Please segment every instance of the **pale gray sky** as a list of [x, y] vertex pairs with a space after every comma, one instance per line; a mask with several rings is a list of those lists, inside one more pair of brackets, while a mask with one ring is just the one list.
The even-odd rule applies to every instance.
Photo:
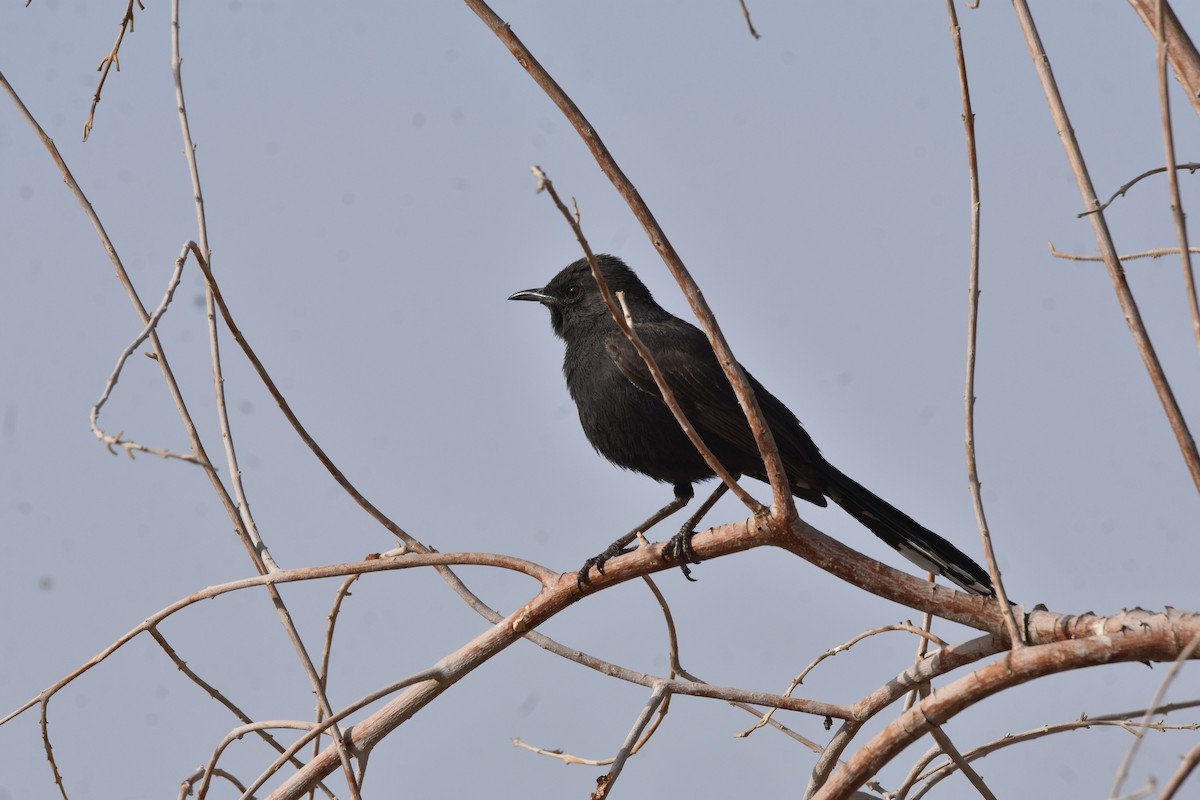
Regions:
[[[235, 316], [302, 420], [358, 488], [414, 535], [441, 550], [497, 550], [570, 571], [669, 498], [669, 488], [611, 467], [587, 446], [561, 380], [561, 349], [542, 310], [504, 301], [512, 291], [542, 284], [580, 251], [528, 170], [536, 162], [579, 206], [594, 249], [622, 255], [676, 314], [687, 307], [641, 230], [572, 129], [493, 35], [462, 4], [239, 3], [184, 6], [184, 78], [207, 207], [214, 264]], [[959, 91], [945, 10], [940, 4], [750, 4], [762, 40], [751, 39], [736, 4], [557, 3], [496, 7], [588, 116], [653, 210], [706, 294], [740, 360], [799, 416], [831, 462], [972, 553], [980, 553], [965, 475], [962, 412], [969, 215]], [[1067, 613], [1196, 605], [1199, 502], [1100, 265], [1051, 260], [1046, 244], [1090, 255], [1096, 247], [1010, 5], [986, 1], [979, 11], [960, 10], [978, 128], [984, 209], [977, 441], [987, 509], [1011, 596]], [[200, 469], [183, 463], [110, 456], [90, 435], [86, 417], [117, 357], [140, 327], [95, 236], [34, 135], [6, 100], [0, 104], [0, 375], [0, 715], [10, 711], [175, 598], [253, 572]], [[157, 304], [182, 243], [197, 231], [170, 76], [169, 4], [148, 3], [108, 79], [89, 143], [79, 135], [124, 5], [37, 0], [0, 11], [0, 68], [56, 142], [106, 226], [148, 306]], [[648, 693], [519, 645], [446, 693], [374, 752], [366, 781], [368, 796], [586, 796], [602, 768], [568, 767], [513, 748], [509, 737], [598, 759], [617, 749]], [[783, 553], [763, 549], [698, 566], [696, 584], [661, 575], [680, 629], [683, 664], [710, 682], [778, 692], [813, 656], [866, 628], [918, 616], [854, 589]], [[150, 640], [141, 639], [59, 695], [49, 711], [56, 755], [72, 797], [164, 798], [237, 722], [178, 673]], [[1050, 3], [1034, 10], [1099, 193], [1163, 162], [1152, 40], [1126, 5]], [[302, 446], [226, 337], [226, 384], [250, 502], [275, 557], [288, 567], [351, 560], [388, 547], [390, 539], [346, 498]], [[750, 719], [719, 702], [679, 697], [651, 746], [627, 764], [620, 796], [800, 796], [815, 757], [777, 733], [732, 738]], [[335, 705], [430, 665], [484, 625], [430, 572], [366, 577], [344, 605], [331, 674]], [[312, 695], [263, 593], [243, 593], [190, 609], [162, 627], [187, 662], [257, 718], [311, 717]], [[1165, 670], [1126, 665], [1054, 678], [986, 702], [948, 727], [961, 748], [1048, 723], [1144, 706]], [[1130, 738], [1119, 730], [1094, 730], [1003, 751], [981, 766], [999, 796], [1101, 796]], [[544, 629], [562, 641], [637, 670], [666, 672], [664, 628], [643, 585], [632, 583], [581, 602]], [[1200, 382], [1177, 258], [1130, 262], [1127, 270], [1181, 405], [1200, 426]], [[200, 275], [191, 265], [160, 333], [212, 453], [218, 453]], [[151, 446], [186, 449], [186, 440], [155, 365], [140, 355], [131, 360], [101, 423]], [[893, 633], [823, 665], [804, 686], [805, 697], [851, 702], [903, 669], [916, 643]], [[0, 729], [0, 800], [55, 796], [33, 711]], [[1165, 179], [1142, 182], [1108, 216], [1122, 252], [1174, 246]], [[800, 509], [819, 528], [899, 568], [911, 568], [838, 509]], [[466, 568], [461, 574], [492, 605], [509, 611], [533, 591], [527, 579]], [[285, 590], [305, 634], [318, 641], [335, 581]], [[1130, 780], [1166, 776], [1196, 735], [1154, 736]], [[1195, 160], [1200, 125], [1174, 85], [1179, 160]], [[248, 738], [221, 762], [247, 780], [270, 759]], [[824, 742], [821, 720], [784, 714], [786, 725]], [[1196, 697], [1200, 682], [1189, 667], [1169, 696]], [[1196, 177], [1182, 174], [1186, 209], [1200, 214]], [[880, 775], [886, 787], [899, 785], [915, 751]], [[745, 511], [729, 500], [709, 520], [738, 520]], [[1200, 31], [1200, 9], [1179, 3], [1186, 27]], [[942, 796], [966, 791], [957, 777]]]

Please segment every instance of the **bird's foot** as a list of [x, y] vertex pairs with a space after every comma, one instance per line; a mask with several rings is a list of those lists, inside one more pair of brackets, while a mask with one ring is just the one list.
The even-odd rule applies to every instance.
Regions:
[[627, 540], [618, 540], [597, 556], [587, 559], [577, 574], [577, 587], [582, 589], [585, 584], [590, 584], [589, 570], [594, 566], [600, 575], [604, 574], [604, 566], [608, 560], [633, 551], [635, 548], [627, 547]]
[[662, 551], [662, 556], [667, 559], [676, 562], [687, 580], [695, 582], [697, 580], [692, 577], [689, 564], [699, 564], [700, 560], [692, 547], [691, 541], [695, 534], [695, 530], [690, 526], [686, 525], [665, 544]]

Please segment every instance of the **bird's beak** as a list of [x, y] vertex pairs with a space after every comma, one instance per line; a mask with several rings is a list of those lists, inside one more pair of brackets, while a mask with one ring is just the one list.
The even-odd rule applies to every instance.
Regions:
[[546, 294], [540, 289], [529, 289], [516, 292], [508, 297], [508, 300], [513, 300], [536, 301], [548, 305], [554, 303], [554, 298]]

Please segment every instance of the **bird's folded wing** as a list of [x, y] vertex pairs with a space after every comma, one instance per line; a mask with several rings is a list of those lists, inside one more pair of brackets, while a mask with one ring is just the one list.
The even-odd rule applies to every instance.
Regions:
[[[743, 454], [743, 463], [724, 465], [729, 469], [765, 480], [765, 472], [758, 457], [758, 448], [743, 411], [707, 339], [701, 331], [680, 319], [666, 323], [652, 322], [637, 325], [636, 332], [653, 356], [660, 371], [692, 426], [713, 451]], [[826, 505], [820, 468], [825, 463], [816, 446], [789, 409], [746, 372], [764, 415], [774, 435], [794, 491], [798, 496], [822, 506]], [[657, 398], [661, 395], [647, 365], [622, 332], [614, 331], [607, 339], [606, 348], [621, 374], [637, 388]]]

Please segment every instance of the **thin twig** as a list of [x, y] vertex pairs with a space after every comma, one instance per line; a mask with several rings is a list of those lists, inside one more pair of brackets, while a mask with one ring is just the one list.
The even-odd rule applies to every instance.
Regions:
[[[1131, 334], [1162, 405], [1194, 484], [1200, 491], [1200, 455], [1149, 337], [1119, 260], [1104, 214], [1100, 212], [1088, 216]], [[1047, 101], [1079, 189], [1085, 209], [1095, 209], [1099, 204], [1081, 149], [1072, 129], [1065, 105], [1052, 73], [1048, 56], [1043, 46], [1026, 0], [1012, 0]]]
[[[349, 595], [349, 589], [362, 575], [355, 574], [346, 577], [340, 585], [335, 595], [331, 610], [327, 616], [328, 622], [322, 651], [319, 676], [322, 686], [328, 689], [329, 665], [332, 650], [335, 627], [343, 600]], [[321, 738], [318, 734], [313, 740], [313, 754], [314, 758], [320, 751]], [[315, 723], [322, 722], [325, 715], [322, 707], [318, 702]], [[309, 791], [310, 797], [314, 796], [315, 788]]]
[[[254, 543], [263, 568], [270, 570], [278, 569], [255, 524], [245, 493], [228, 415], [219, 346], [218, 326], [211, 288], [206, 283], [205, 300], [215, 404], [234, 496], [237, 502], [237, 510], [250, 539]], [[180, 38], [180, 0], [172, 0], [171, 13], [171, 38], [172, 54], [171, 65], [184, 154], [192, 186], [197, 219], [199, 246], [192, 248], [198, 260], [202, 262], [206, 273], [211, 272], [211, 249], [208, 242], [205, 210], [195, 146], [191, 136], [189, 119], [187, 114], [182, 79], [182, 62]]]
[[600, 787], [593, 797], [600, 800], [607, 797], [612, 787], [622, 771], [625, 764], [639, 738], [656, 710], [670, 693], [671, 682], [664, 682], [654, 687], [652, 692], [638, 717], [631, 728], [624, 742], [615, 757], [612, 765]]
[[513, 737], [510, 741], [514, 746], [536, 754], [554, 759], [568, 766], [576, 765], [589, 766], [610, 766], [613, 762], [613, 757], [601, 759], [591, 759], [573, 755], [565, 752], [560, 749], [549, 749], [529, 744], [517, 737]]
[[[930, 734], [944, 754], [951, 760], [985, 800], [998, 800], [980, 776], [963, 756], [957, 747], [939, 724], [930, 721]], [[921, 689], [921, 693], [925, 698], [931, 693], [927, 684]]]
[[[826, 650], [809, 663], [800, 673], [793, 678], [783, 696], [790, 696], [803, 682], [810, 672], [827, 659], [849, 650], [860, 641], [876, 635], [888, 632], [907, 632], [934, 643], [941, 647], [947, 646], [943, 640], [924, 629], [909, 624], [899, 623], [897, 624], [877, 627], [861, 632], [847, 641]], [[754, 725], [739, 736], [748, 735], [768, 722], [775, 712], [773, 708]]]
[[975, 426], [974, 422], [976, 345], [978, 325], [979, 301], [980, 212], [981, 204], [975, 130], [965, 58], [960, 29], [953, 0], [946, 1], [955, 53], [963, 108], [962, 113], [967, 149], [971, 206], [970, 265], [969, 269], [967, 347], [964, 396], [965, 418], [965, 441], [969, 486], [988, 569], [996, 595], [998, 611], [1007, 629], [1013, 647], [1023, 646], [1023, 639], [1004, 587], [983, 505], [975, 447]]
[[53, 750], [49, 735], [48, 710], [50, 696], [44, 696], [40, 698], [39, 726], [44, 750], [55, 784], [64, 800], [69, 800], [65, 788], [65, 784], [53, 754]]
[[[241, 739], [248, 733], [266, 731], [274, 729], [290, 729], [311, 731], [315, 724], [296, 720], [268, 720], [249, 723], [233, 729], [218, 743], [205, 768], [197, 793], [197, 800], [205, 800], [213, 776], [217, 769], [216, 765], [224, 751], [230, 744]], [[254, 788], [241, 787], [244, 796], [252, 793]]]
[[[1169, 171], [1167, 167], [1158, 167], [1144, 172], [1122, 186], [1105, 202], [1095, 208], [1077, 213], [1075, 217], [1080, 218], [1097, 213], [1106, 209], [1120, 197], [1124, 197], [1128, 190], [1145, 178]], [[1200, 168], [1200, 163], [1194, 162], [1174, 165], [1174, 171], [1185, 169], [1194, 174], [1196, 170]]]
[[[255, 549], [253, 556], [257, 567], [271, 572], [279, 570], [257, 529], [245, 493], [228, 415], [220, 354], [217, 317], [211, 283], [206, 283], [205, 298], [215, 405], [239, 516]], [[180, 1], [172, 0], [171, 17], [172, 72], [185, 157], [192, 185], [196, 210], [199, 245], [191, 248], [206, 275], [211, 275], [211, 249], [208, 244], [205, 210], [194, 143], [191, 136], [182, 81], [182, 61], [180, 39]], [[267, 585], [267, 593], [320, 705], [328, 716], [333, 712], [317, 670], [285, 603], [275, 586]], [[360, 800], [360, 789], [356, 779], [351, 756], [341, 731], [335, 725], [333, 740], [339, 754], [352, 800]]]
[[[82, 140], [86, 143], [93, 125], [95, 112], [101, 97], [101, 92], [110, 70], [114, 66], [120, 71], [118, 52], [122, 43], [126, 31], [134, 32], [134, 17], [133, 8], [135, 0], [129, 0], [126, 10], [121, 20], [119, 33], [115, 43], [109, 54], [103, 59], [98, 67], [98, 71], [102, 73], [98, 85], [94, 94], [88, 116], [84, 126]], [[140, 0], [136, 0], [139, 10], [145, 10]]]
[[750, 33], [755, 39], [760, 39], [761, 35], [756, 30], [751, 20], [749, 11], [745, 0], [739, 0], [744, 17]]
[[647, 366], [663, 400], [690, 441], [714, 472], [754, 514], [765, 513], [766, 508], [741, 487], [706, 445], [690, 422], [660, 370], [653, 355], [636, 333], [627, 311], [622, 311], [617, 305], [602, 275], [594, 255], [582, 230], [577, 214], [573, 215], [559, 197], [551, 181], [540, 167], [535, 165], [530, 168], [538, 181], [536, 191], [547, 193], [572, 229], [586, 256], [604, 301], [613, 319]]
[[[1193, 327], [1193, 332], [1198, 348], [1200, 348], [1200, 306], [1188, 243], [1188, 235], [1180, 190], [1177, 170], [1170, 168], [1167, 172], [1172, 214], [1176, 228], [1184, 280]], [[1166, 5], [1165, 0], [1157, 0], [1157, 52], [1159, 76], [1159, 90], [1166, 165], [1175, 165], [1175, 151], [1167, 75], [1167, 41], [1165, 29]]]
[[[1176, 248], [1160, 248], [1142, 252], [1118, 256], [1122, 262], [1147, 258], [1155, 259], [1170, 255], [1178, 255], [1180, 251]], [[1048, 242], [1049, 247], [1052, 257], [1072, 261], [1103, 262], [1104, 258], [1097, 256], [1086, 256], [1058, 251], [1052, 242]], [[1200, 247], [1192, 247], [1189, 252], [1200, 255]]]
[[[669, 648], [670, 677], [678, 676], [694, 683], [707, 683], [692, 673], [682, 667], [677, 633], [672, 613], [665, 597], [652, 579], [648, 576], [643, 577], [662, 610], [667, 628]], [[772, 719], [766, 723], [808, 748], [815, 753], [819, 753], [821, 749], [820, 745]], [[765, 716], [762, 711], [742, 702], [729, 701], [729, 705], [745, 712], [756, 718]], [[665, 699], [655, 726], [659, 723], [669, 707], [672, 696], [668, 695]], [[635, 753], [648, 740], [654, 729], [653, 726], [634, 750]], [[735, 738], [742, 738], [745, 733], [735, 733]]]
[[130, 440], [125, 440], [123, 431], [113, 435], [108, 434], [99, 427], [98, 422], [100, 412], [110, 396], [128, 359], [147, 338], [154, 332], [161, 317], [165, 314], [181, 278], [184, 263], [181, 259], [176, 261], [175, 268], [169, 281], [162, 301], [152, 314], [140, 333], [123, 351], [107, 381], [100, 397], [91, 409], [89, 419], [91, 430], [96, 437], [111, 453], [116, 454], [114, 447], [121, 447], [131, 459], [135, 451], [196, 463], [197, 459], [194, 454], [182, 454], [164, 449], [151, 448]]
[[[1146, 708], [1131, 712], [1093, 716], [1082, 715], [1077, 719], [1066, 722], [1045, 725], [1016, 734], [1011, 734], [979, 746], [963, 755], [968, 762], [977, 760], [1002, 749], [1052, 735], [1095, 727], [1119, 727], [1132, 733], [1143, 724], [1139, 722], [1131, 722], [1130, 717], [1144, 715]], [[929, 792], [940, 782], [954, 773], [958, 767], [952, 762], [945, 762], [927, 771], [927, 766], [941, 753], [937, 748], [933, 748], [915, 763], [909, 777], [896, 793], [895, 800], [904, 800], [917, 780], [925, 781], [924, 786], [913, 795], [913, 800], [918, 800]], [[1151, 723], [1145, 727], [1160, 731], [1171, 730], [1198, 730], [1200, 724], [1167, 725], [1162, 723]], [[1152, 710], [1156, 714], [1164, 714], [1170, 711], [1200, 706], [1200, 700], [1162, 706]]]
[[[207, 773], [203, 766], [196, 770], [181, 783], [177, 800], [186, 800], [194, 795], [194, 785], [203, 779]], [[228, 771], [218, 768], [212, 772], [212, 777], [225, 779], [240, 792], [245, 792], [245, 785]]]
[[486, 553], [427, 553], [410, 554], [397, 558], [375, 558], [357, 562], [293, 569], [241, 579], [209, 587], [179, 599], [150, 616], [106, 647], [86, 662], [24, 704], [0, 719], [1, 726], [53, 695], [91, 669], [103, 662], [137, 636], [191, 605], [229, 593], [262, 586], [413, 568], [464, 565], [486, 566], [520, 572], [547, 586], [559, 578], [559, 574], [535, 563], [509, 556]]

